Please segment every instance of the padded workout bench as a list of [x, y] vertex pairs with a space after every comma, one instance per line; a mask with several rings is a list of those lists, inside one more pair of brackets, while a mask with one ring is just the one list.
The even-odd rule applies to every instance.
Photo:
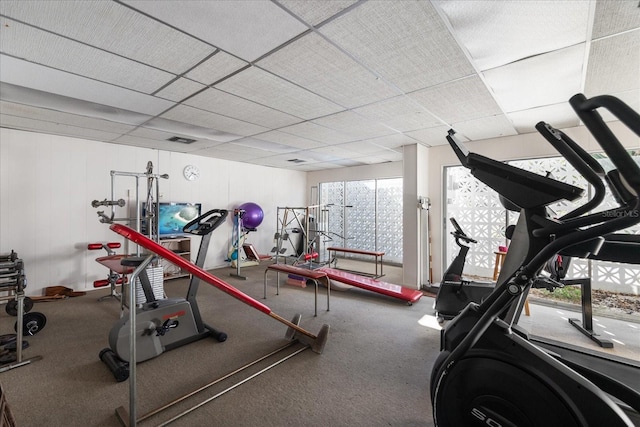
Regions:
[[313, 281], [315, 286], [315, 316], [317, 316], [318, 283], [320, 281], [327, 287], [327, 311], [329, 311], [330, 299], [330, 283], [326, 273], [321, 271], [302, 268], [284, 264], [272, 264], [266, 267], [264, 277], [264, 299], [267, 299], [267, 273], [271, 270], [276, 272], [276, 295], [279, 295], [279, 272], [290, 274], [293, 274]]
[[[327, 250], [330, 254], [329, 257], [331, 260], [331, 252], [334, 252], [334, 268], [338, 269], [337, 264], [337, 258], [335, 257], [335, 253], [339, 252], [373, 256], [375, 260], [375, 274], [367, 273], [356, 271], [341, 269], [342, 270], [351, 272], [372, 277], [377, 278], [384, 276], [383, 271], [383, 257], [386, 252], [378, 251], [371, 251], [356, 249], [337, 247], [328, 247]], [[380, 265], [380, 272], [378, 275], [378, 265]]]

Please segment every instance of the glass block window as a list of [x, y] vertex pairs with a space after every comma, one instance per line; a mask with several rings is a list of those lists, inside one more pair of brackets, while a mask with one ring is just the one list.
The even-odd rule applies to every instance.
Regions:
[[[402, 178], [320, 183], [319, 192], [320, 202], [327, 218], [328, 239], [324, 247], [339, 246], [366, 250], [385, 251], [385, 261], [402, 263]], [[322, 254], [324, 259], [328, 259], [326, 254]]]
[[[444, 214], [447, 237], [445, 241], [445, 250], [446, 256], [444, 268], [452, 261], [458, 251], [453, 238], [449, 233], [453, 230], [448, 218], [453, 216], [468, 235], [478, 240], [478, 244], [471, 246], [465, 266], [465, 275], [492, 278], [494, 254], [498, 247], [505, 244], [504, 231], [508, 225], [517, 223], [518, 213], [506, 211], [499, 201], [497, 193], [478, 180], [463, 166], [445, 167], [444, 174], [446, 204]], [[640, 266], [636, 265], [574, 259], [567, 276], [571, 278], [592, 277], [592, 287], [632, 293], [640, 293]], [[592, 197], [593, 190], [579, 173], [562, 157], [511, 161], [510, 164], [541, 175], [549, 175], [554, 178], [585, 189], [582, 198], [572, 202], [563, 201], [549, 206], [555, 217], [562, 216]], [[608, 188], [604, 202], [597, 208], [597, 212], [618, 206]], [[607, 172], [613, 168], [606, 156], [600, 154], [595, 156]], [[640, 234], [640, 225], [620, 232], [627, 233]], [[640, 165], [640, 151], [633, 151], [632, 156]]]

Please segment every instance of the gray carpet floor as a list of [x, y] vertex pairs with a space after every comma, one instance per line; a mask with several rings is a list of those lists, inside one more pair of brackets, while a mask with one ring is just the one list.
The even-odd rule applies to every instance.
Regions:
[[[265, 303], [278, 315], [290, 320], [296, 312], [302, 314], [301, 326], [315, 335], [326, 322], [331, 328], [324, 352], [319, 354], [306, 350], [172, 423], [180, 426], [433, 426], [428, 386], [430, 370], [439, 348], [439, 331], [423, 326], [422, 317], [432, 313], [433, 299], [425, 297], [411, 307], [398, 300], [357, 289], [331, 293], [331, 311], [326, 311], [324, 289], [320, 290], [317, 318], [313, 314], [313, 287], [300, 288], [282, 284], [279, 296], [275, 295], [275, 275], [270, 275], [268, 299], [262, 300], [264, 265], [241, 269], [247, 280], [231, 277], [232, 268], [214, 270], [215, 274], [249, 295]], [[0, 381], [18, 426], [119, 426], [115, 408], [129, 405], [128, 382], [118, 383], [98, 357], [100, 350], [107, 347], [109, 331], [120, 315], [120, 304], [112, 298], [98, 303], [97, 298], [108, 293], [103, 289], [81, 296], [53, 302], [38, 302], [33, 309], [47, 315], [47, 326], [36, 335], [28, 338], [30, 347], [24, 351], [24, 357], [42, 356], [42, 360], [0, 374]], [[206, 338], [137, 365], [137, 408], [139, 417], [229, 373], [285, 344], [285, 325], [206, 284], [202, 284], [198, 296], [201, 313], [206, 322], [229, 335], [225, 343]], [[140, 425], [158, 425], [272, 364], [283, 356], [274, 356], [145, 421]], [[165, 281], [165, 291], [169, 297], [185, 297], [188, 279]], [[0, 334], [12, 333], [15, 320], [2, 311], [0, 315]], [[394, 269], [385, 267], [386, 280], [394, 284]]]

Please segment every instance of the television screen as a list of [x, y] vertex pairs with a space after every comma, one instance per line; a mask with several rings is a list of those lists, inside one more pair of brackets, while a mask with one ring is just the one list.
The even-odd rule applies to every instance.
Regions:
[[[199, 203], [160, 202], [158, 206], [158, 221], [159, 237], [164, 238], [180, 236], [184, 235], [183, 228], [186, 224], [195, 219], [201, 215], [201, 204]], [[145, 211], [145, 207], [143, 207], [143, 212]]]

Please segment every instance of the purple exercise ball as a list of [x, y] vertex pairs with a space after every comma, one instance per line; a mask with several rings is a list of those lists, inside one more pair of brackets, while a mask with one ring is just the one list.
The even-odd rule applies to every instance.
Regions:
[[242, 217], [242, 222], [244, 227], [249, 228], [257, 228], [262, 222], [264, 217], [264, 213], [261, 207], [255, 203], [249, 202], [239, 205], [239, 209], [246, 211]]

